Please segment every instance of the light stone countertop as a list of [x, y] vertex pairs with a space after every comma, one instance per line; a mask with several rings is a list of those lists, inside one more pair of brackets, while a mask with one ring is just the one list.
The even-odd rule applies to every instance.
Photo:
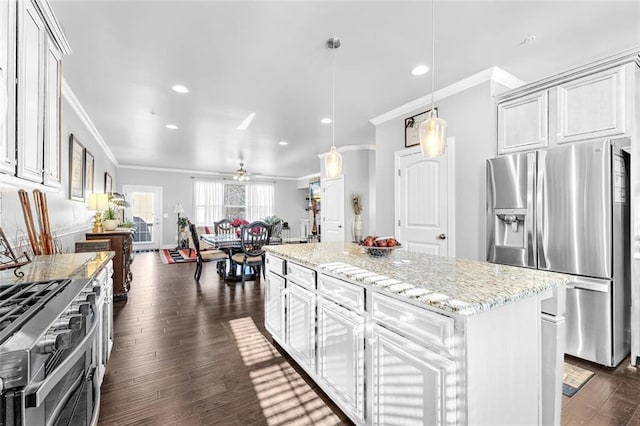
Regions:
[[410, 299], [416, 302], [461, 315], [471, 315], [486, 311], [563, 285], [570, 281], [570, 276], [562, 274], [464, 259], [434, 256], [397, 249], [387, 257], [373, 257], [365, 253], [365, 249], [353, 243], [311, 243], [307, 244], [290, 244], [265, 247], [268, 252], [343, 279]]
[[97, 272], [110, 260], [114, 257], [115, 253], [111, 251], [105, 252], [96, 252], [76, 253], [35, 256], [31, 262], [19, 268], [19, 272], [25, 273], [23, 277], [16, 277], [11, 269], [0, 271], [0, 283], [5, 284], [63, 279], [70, 278], [72, 279], [93, 278]]

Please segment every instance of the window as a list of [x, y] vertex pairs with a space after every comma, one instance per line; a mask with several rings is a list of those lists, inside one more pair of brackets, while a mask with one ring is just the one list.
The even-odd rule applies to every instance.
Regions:
[[274, 214], [275, 187], [273, 183], [255, 183], [241, 184], [229, 182], [201, 180], [194, 180], [194, 201], [195, 223], [201, 225], [209, 225], [224, 218], [231, 219], [238, 217], [243, 218], [251, 222]]

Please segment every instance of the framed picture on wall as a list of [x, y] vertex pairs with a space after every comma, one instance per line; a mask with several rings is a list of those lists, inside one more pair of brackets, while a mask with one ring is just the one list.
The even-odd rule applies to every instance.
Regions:
[[84, 184], [85, 180], [84, 169], [84, 163], [85, 159], [84, 154], [84, 146], [75, 138], [73, 134], [70, 134], [69, 139], [70, 146], [69, 153], [70, 151], [69, 168], [69, 199], [77, 201], [84, 201]]
[[[413, 116], [409, 117], [405, 119], [405, 147], [409, 147], [417, 145], [420, 143], [419, 136], [419, 130], [420, 124], [427, 120], [430, 116], [431, 110], [431, 109]], [[437, 108], [434, 108], [434, 109], [437, 114]]]
[[104, 193], [112, 193], [113, 191], [113, 179], [111, 175], [107, 172], [105, 172], [104, 177]]
[[93, 155], [89, 151], [85, 149], [85, 188], [86, 200], [90, 194], [94, 192], [94, 163], [95, 163]]

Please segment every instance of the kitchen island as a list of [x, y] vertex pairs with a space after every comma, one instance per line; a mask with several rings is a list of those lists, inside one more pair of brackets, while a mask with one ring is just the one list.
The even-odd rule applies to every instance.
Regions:
[[[387, 257], [370, 257], [363, 248], [351, 243], [319, 243], [302, 245], [269, 246], [266, 262], [265, 323], [274, 340], [304, 369], [353, 421], [359, 424], [559, 424], [563, 346], [564, 287], [570, 278], [565, 275], [462, 259], [438, 257], [398, 250]], [[543, 310], [543, 302], [553, 305]]]

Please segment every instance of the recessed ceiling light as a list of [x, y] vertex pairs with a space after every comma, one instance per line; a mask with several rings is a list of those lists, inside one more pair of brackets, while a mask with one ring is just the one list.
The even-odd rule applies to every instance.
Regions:
[[330, 118], [323, 118], [322, 120], [321, 118], [321, 123], [324, 124], [328, 124], [332, 123], [332, 119]]
[[167, 124], [165, 127], [169, 129], [174, 130], [178, 129], [178, 126], [174, 124]]
[[417, 65], [411, 70], [411, 74], [415, 76], [418, 76], [426, 74], [429, 70], [430, 69], [429, 66], [423, 65]]
[[536, 40], [536, 36], [535, 35], [531, 35], [525, 38], [525, 39], [521, 41], [520, 45], [524, 45], [531, 44]]
[[249, 126], [254, 118], [256, 114], [254, 111], [247, 116], [237, 128], [237, 130], [246, 130]]
[[172, 90], [173, 90], [178, 93], [185, 94], [185, 93], [189, 93], [189, 89], [186, 87], [182, 85], [174, 85], [173, 87], [172, 85]]
[[288, 145], [288, 142], [286, 141], [281, 141], [280, 140], [279, 145], [284, 146]]

